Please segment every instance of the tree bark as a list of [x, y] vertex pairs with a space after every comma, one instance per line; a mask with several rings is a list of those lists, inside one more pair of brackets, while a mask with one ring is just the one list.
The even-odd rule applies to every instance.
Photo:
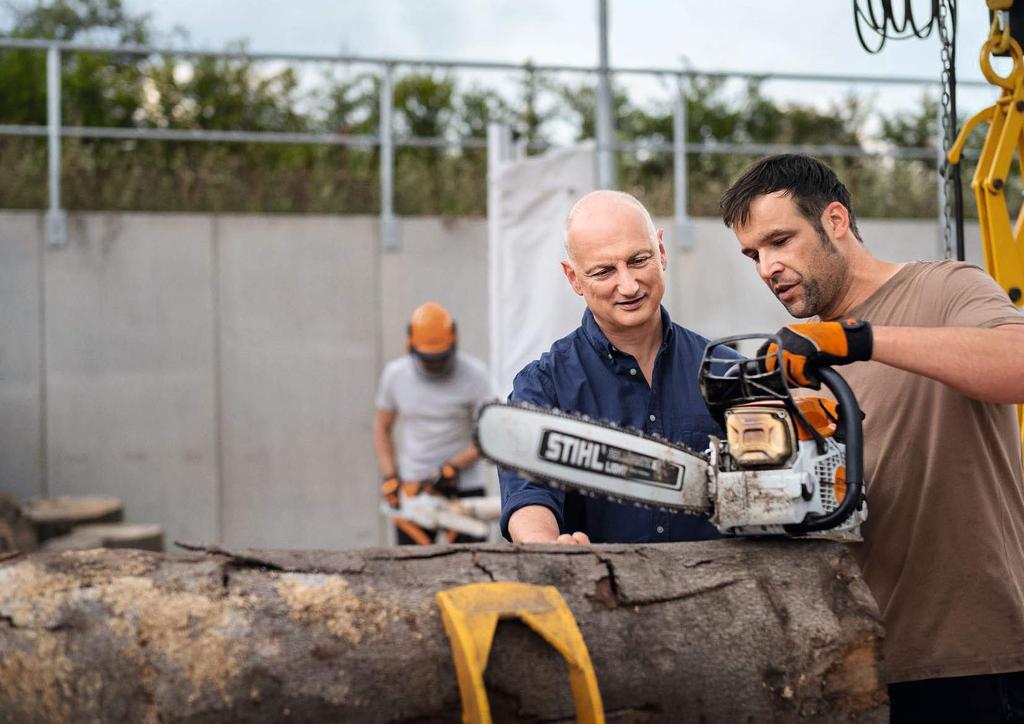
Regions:
[[[575, 546], [461, 545], [337, 551], [227, 551], [174, 555], [122, 550], [40, 552], [0, 561], [0, 721], [310, 721], [407, 722], [460, 721], [461, 708], [451, 651], [434, 597], [438, 591], [469, 583], [510, 580], [556, 586], [572, 609], [592, 657], [608, 721], [888, 721], [887, 699], [879, 675], [881, 627], [875, 605], [844, 546], [828, 542], [730, 540], [688, 544]], [[572, 721], [574, 712], [564, 661], [524, 625], [510, 621], [499, 624], [486, 676], [494, 721]]]

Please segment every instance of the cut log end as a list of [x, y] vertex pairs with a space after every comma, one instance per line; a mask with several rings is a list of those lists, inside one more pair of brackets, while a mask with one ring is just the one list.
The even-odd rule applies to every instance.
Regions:
[[40, 542], [70, 533], [75, 527], [87, 524], [108, 523], [120, 522], [123, 517], [123, 504], [118, 498], [107, 496], [60, 496], [51, 498], [32, 498], [23, 505], [24, 514], [36, 528], [37, 537]]

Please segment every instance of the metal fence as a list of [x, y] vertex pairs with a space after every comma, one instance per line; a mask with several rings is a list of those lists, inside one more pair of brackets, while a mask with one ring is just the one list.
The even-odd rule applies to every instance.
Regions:
[[[892, 148], [877, 153], [855, 146], [829, 145], [790, 145], [714, 142], [688, 143], [685, 95], [686, 85], [693, 77], [883, 85], [905, 85], [939, 88], [939, 80], [902, 76], [838, 75], [803, 73], [773, 73], [751, 74], [650, 67], [610, 68], [604, 60], [600, 66], [542, 65], [489, 62], [426, 60], [390, 57], [234, 51], [215, 51], [132, 45], [105, 45], [36, 39], [0, 38], [0, 48], [47, 52], [47, 126], [0, 125], [0, 135], [46, 137], [48, 141], [48, 188], [47, 239], [50, 246], [58, 247], [66, 242], [66, 218], [61, 201], [61, 141], [62, 137], [206, 142], [337, 145], [380, 149], [380, 223], [384, 249], [397, 248], [394, 203], [394, 147], [486, 147], [486, 140], [478, 138], [450, 138], [396, 137], [393, 128], [393, 81], [397, 67], [505, 71], [571, 73], [598, 77], [596, 140], [598, 184], [607, 187], [615, 186], [615, 151], [644, 149], [673, 154], [673, 190], [674, 218], [680, 229], [688, 228], [686, 154], [758, 154], [800, 152], [837, 157], [885, 156], [908, 159], [938, 159], [941, 164], [941, 148]], [[259, 61], [318, 62], [342, 65], [360, 64], [376, 67], [381, 83], [378, 132], [374, 135], [297, 133], [78, 126], [64, 126], [61, 115], [61, 65], [63, 55], [81, 52], [147, 56], [210, 57]], [[628, 75], [658, 77], [675, 82], [672, 142], [615, 142], [612, 118], [611, 77]], [[939, 200], [939, 224], [944, 225], [944, 203]], [[960, 85], [986, 87], [981, 81], [961, 81]]]

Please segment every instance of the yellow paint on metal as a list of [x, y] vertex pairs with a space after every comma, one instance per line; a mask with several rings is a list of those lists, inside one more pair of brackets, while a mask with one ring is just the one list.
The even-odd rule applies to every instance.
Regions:
[[991, 68], [990, 55], [995, 46], [991, 36], [981, 51], [981, 69], [987, 80], [1003, 90], [995, 104], [979, 112], [965, 124], [948, 155], [949, 163], [958, 164], [968, 136], [981, 122], [988, 122], [989, 128], [971, 185], [977, 201], [980, 228], [986, 268], [1018, 307], [1024, 304], [1024, 213], [1019, 214], [1012, 226], [1005, 192], [1014, 154], [1024, 159], [1024, 64], [1020, 45], [1011, 38], [1008, 42], [1014, 66], [1007, 76], [1000, 76]]
[[451, 642], [463, 712], [463, 722], [470, 724], [489, 724], [492, 720], [483, 677], [499, 619], [520, 619], [560, 653], [567, 661], [571, 688], [577, 712], [577, 720], [582, 724], [603, 724], [605, 720], [599, 689], [588, 650], [571, 611], [556, 588], [513, 582], [496, 582], [465, 585], [437, 593], [436, 598], [445, 628]]

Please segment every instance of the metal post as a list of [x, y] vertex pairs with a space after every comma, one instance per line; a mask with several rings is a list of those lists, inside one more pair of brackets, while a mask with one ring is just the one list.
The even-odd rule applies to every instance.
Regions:
[[694, 243], [694, 233], [693, 224], [688, 215], [687, 209], [688, 187], [686, 150], [687, 140], [687, 113], [684, 75], [678, 75], [677, 80], [677, 88], [673, 111], [674, 213], [675, 228], [678, 248], [691, 251]]
[[380, 179], [380, 225], [382, 248], [387, 251], [393, 251], [399, 249], [399, 241], [393, 203], [393, 179], [394, 159], [393, 130], [393, 64], [386, 64], [382, 69], [379, 105]]
[[599, 32], [599, 70], [597, 90], [596, 107], [597, 180], [599, 188], [616, 188], [613, 102], [610, 79], [608, 44], [608, 0], [598, 0]]
[[66, 242], [66, 220], [65, 213], [61, 207], [61, 78], [61, 60], [60, 51], [56, 45], [50, 45], [47, 54], [47, 103], [48, 151], [49, 207], [47, 213], [47, 243], [49, 247], [62, 247]]
[[503, 378], [504, 372], [502, 361], [506, 357], [503, 342], [505, 337], [499, 300], [503, 298], [501, 272], [504, 260], [504, 247], [501, 243], [502, 217], [502, 189], [500, 182], [502, 168], [517, 156], [511, 126], [493, 122], [487, 125], [487, 183], [488, 187], [487, 208], [488, 242], [488, 326], [491, 382], [494, 389], [500, 389], [509, 382]]

